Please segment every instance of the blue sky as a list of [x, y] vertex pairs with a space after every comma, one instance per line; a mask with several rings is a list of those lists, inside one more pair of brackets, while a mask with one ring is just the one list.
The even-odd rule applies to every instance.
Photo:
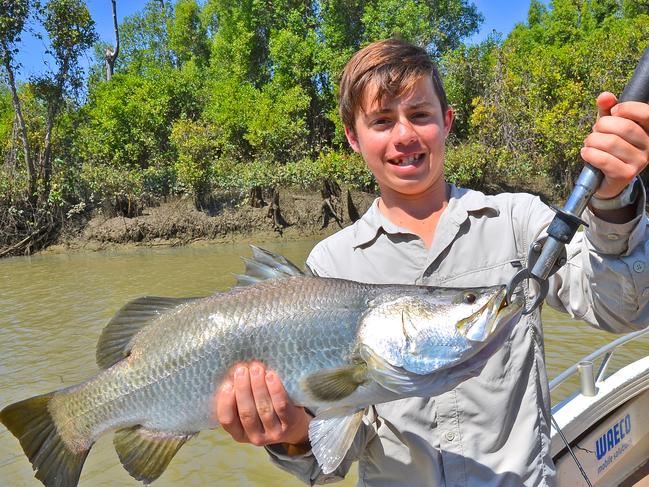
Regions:
[[[494, 30], [504, 35], [508, 34], [517, 23], [526, 21], [529, 0], [520, 1], [490, 0], [473, 0], [477, 7], [484, 17], [484, 21], [479, 32], [467, 40], [471, 43], [477, 43], [484, 39], [488, 34]], [[44, 53], [46, 47], [43, 40], [36, 39], [29, 35], [24, 35], [20, 48], [19, 60], [22, 66], [17, 74], [19, 79], [24, 80], [43, 71], [43, 67], [49, 62]], [[96, 24], [96, 29], [101, 40], [114, 45], [114, 38], [112, 24], [111, 2], [107, 0], [88, 0], [86, 3]], [[117, 0], [118, 19], [119, 23], [125, 17], [133, 14], [141, 9], [145, 3], [145, 0]], [[93, 54], [90, 50], [82, 61], [82, 65], [87, 67], [92, 61]]]

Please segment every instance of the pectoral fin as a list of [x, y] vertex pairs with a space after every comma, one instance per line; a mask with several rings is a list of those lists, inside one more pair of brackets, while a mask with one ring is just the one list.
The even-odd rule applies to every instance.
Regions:
[[339, 400], [349, 396], [367, 379], [365, 363], [349, 366], [319, 371], [311, 374], [304, 379], [305, 388], [315, 399], [328, 402]]
[[421, 381], [427, 381], [426, 376], [414, 374], [401, 367], [396, 367], [392, 365], [368, 347], [362, 346], [360, 350], [360, 354], [367, 364], [367, 376], [376, 382], [386, 389], [399, 394], [403, 394], [412, 393], [417, 391]]
[[132, 477], [147, 484], [157, 479], [164, 471], [173, 457], [184, 443], [194, 436], [194, 434], [182, 435], [176, 435], [169, 433], [153, 431], [139, 426], [117, 430], [114, 439], [114, 445], [122, 464]]
[[363, 418], [363, 410], [358, 411], [340, 410], [333, 410], [320, 414], [311, 420], [309, 427], [309, 437], [313, 453], [324, 473], [328, 474], [334, 471], [341, 463], [352, 443]]

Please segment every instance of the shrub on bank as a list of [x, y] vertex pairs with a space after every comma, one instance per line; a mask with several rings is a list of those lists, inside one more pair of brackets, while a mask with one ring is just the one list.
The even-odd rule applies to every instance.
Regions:
[[361, 157], [356, 154], [349, 154], [330, 150], [319, 154], [317, 158], [305, 158], [280, 165], [262, 160], [235, 162], [225, 159], [221, 159], [214, 162], [213, 181], [214, 186], [222, 189], [248, 191], [255, 187], [270, 188], [280, 186], [293, 186], [308, 189], [318, 188], [324, 179], [331, 179], [350, 187], [365, 191], [374, 191], [376, 187], [372, 176]]
[[447, 180], [459, 186], [481, 190], [500, 185], [509, 185], [521, 188], [521, 190], [528, 188], [531, 179], [542, 177], [539, 167], [535, 169], [528, 159], [514, 153], [505, 148], [498, 148], [490, 147], [480, 142], [470, 141], [449, 146], [446, 151], [445, 160], [445, 175]]

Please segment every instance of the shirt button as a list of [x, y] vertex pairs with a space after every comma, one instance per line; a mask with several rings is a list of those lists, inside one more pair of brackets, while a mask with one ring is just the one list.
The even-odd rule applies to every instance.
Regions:
[[640, 261], [635, 261], [633, 265], [633, 268], [635, 272], [640, 273], [644, 271], [645, 266], [644, 262]]
[[609, 240], [617, 240], [619, 239], [619, 235], [612, 233], [606, 235]]
[[451, 442], [453, 441], [455, 437], [455, 433], [452, 431], [447, 431], [445, 435], [446, 439]]

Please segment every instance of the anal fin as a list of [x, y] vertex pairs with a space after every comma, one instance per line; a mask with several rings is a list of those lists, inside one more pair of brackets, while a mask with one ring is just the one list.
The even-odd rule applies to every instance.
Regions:
[[320, 414], [311, 420], [309, 427], [309, 437], [313, 453], [324, 474], [332, 473], [340, 464], [351, 446], [362, 420], [364, 411], [333, 410]]
[[140, 426], [136, 426], [115, 431], [114, 444], [121, 463], [131, 476], [147, 484], [157, 479], [165, 470], [173, 457], [186, 441], [192, 438], [196, 434], [175, 434], [148, 430]]

